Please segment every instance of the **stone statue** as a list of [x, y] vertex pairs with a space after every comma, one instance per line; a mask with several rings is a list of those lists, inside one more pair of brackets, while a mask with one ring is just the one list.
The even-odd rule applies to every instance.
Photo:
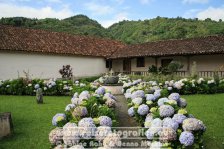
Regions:
[[42, 104], [43, 102], [43, 93], [41, 88], [38, 88], [36, 91], [36, 99], [38, 104]]

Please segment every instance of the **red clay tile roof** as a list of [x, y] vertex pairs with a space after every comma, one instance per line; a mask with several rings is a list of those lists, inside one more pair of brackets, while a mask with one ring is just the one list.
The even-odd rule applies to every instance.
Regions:
[[118, 41], [106, 39], [97, 38], [84, 36], [76, 36], [64, 33], [52, 32], [41, 30], [27, 29], [23, 28], [6, 26], [0, 25], [0, 50], [12, 51], [23, 52], [35, 52], [40, 53], [59, 54], [78, 55], [93, 56], [108, 57], [118, 49], [126, 45]]
[[52, 32], [41, 30], [39, 30], [20, 28], [0, 25], [0, 50], [12, 51], [23, 52], [31, 52], [55, 54], [79, 55], [92, 56], [97, 56], [114, 59], [115, 58], [137, 57], [144, 56], [161, 56], [184, 55], [207, 54], [224, 54], [224, 35], [203, 37], [199, 38], [186, 39], [168, 40], [161, 41], [151, 42], [140, 44], [130, 45], [126, 45], [118, 41], [108, 39], [104, 39], [84, 36], [76, 36], [64, 33]]
[[112, 55], [111, 58], [122, 58], [131, 57], [152, 56], [164, 56], [183, 55], [187, 55], [208, 54], [224, 54], [224, 36], [222, 35], [219, 35], [215, 36], [211, 36], [198, 38], [186, 39], [168, 40], [152, 42], [145, 43], [126, 46], [125, 48], [119, 50]]

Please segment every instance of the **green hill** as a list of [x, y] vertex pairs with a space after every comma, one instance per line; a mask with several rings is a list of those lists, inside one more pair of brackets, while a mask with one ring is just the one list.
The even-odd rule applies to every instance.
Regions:
[[0, 19], [0, 24], [10, 25], [31, 28], [38, 29], [42, 29], [73, 34], [85, 35], [110, 38], [122, 41], [129, 44], [138, 43], [142, 43], [152, 41], [171, 39], [190, 38], [204, 36], [219, 34], [224, 34], [224, 23], [221, 19], [219, 22], [208, 19], [204, 20], [204, 21], [196, 19], [173, 18], [166, 18], [158, 17], [154, 19], [140, 21], [124, 21], [114, 24], [107, 29], [103, 28], [97, 21], [91, 19], [86, 16], [82, 15], [77, 15], [72, 17], [68, 18], [62, 20], [49, 18], [43, 19], [31, 19], [22, 17], [4, 18]]
[[6, 18], [2, 18], [0, 21], [0, 24], [17, 26], [22, 27], [32, 28], [37, 29], [41, 29], [59, 32], [64, 32], [72, 34], [86, 35], [102, 37], [109, 37], [107, 30], [100, 25], [97, 21], [90, 19], [86, 16], [82, 15], [78, 15], [71, 17], [61, 20], [52, 18], [40, 19], [32, 19], [21, 17]]
[[202, 21], [195, 19], [173, 18], [165, 18], [157, 17], [157, 18], [149, 20], [139, 21], [123, 21], [115, 24], [111, 26], [108, 30], [111, 34], [112, 38], [120, 40], [127, 43], [142, 43], [152, 41], [171, 39], [189, 38], [219, 34], [224, 34], [224, 21], [223, 23], [220, 19], [220, 22], [213, 21], [209, 19]]

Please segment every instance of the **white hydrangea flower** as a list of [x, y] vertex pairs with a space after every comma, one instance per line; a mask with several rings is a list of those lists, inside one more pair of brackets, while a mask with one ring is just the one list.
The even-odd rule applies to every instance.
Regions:
[[63, 140], [65, 145], [72, 146], [78, 143], [80, 139], [79, 134], [79, 129], [75, 123], [70, 123], [71, 122], [67, 123], [67, 124], [63, 126]]
[[121, 139], [119, 135], [115, 133], [110, 133], [110, 134], [106, 136], [106, 137], [103, 141], [103, 146], [107, 148], [116, 148], [120, 146], [121, 146]]
[[49, 140], [52, 146], [53, 145], [57, 145], [62, 144], [63, 140], [63, 129], [58, 127], [54, 129], [49, 133]]
[[99, 126], [96, 131], [95, 134], [95, 136], [96, 140], [101, 141], [109, 134], [112, 133], [111, 128], [107, 126]]
[[132, 101], [134, 104], [139, 105], [142, 103], [142, 98], [138, 97], [139, 98], [134, 98]]
[[160, 134], [160, 138], [159, 138], [161, 142], [167, 142], [176, 140], [177, 135], [175, 130], [171, 128], [167, 127], [163, 128]]

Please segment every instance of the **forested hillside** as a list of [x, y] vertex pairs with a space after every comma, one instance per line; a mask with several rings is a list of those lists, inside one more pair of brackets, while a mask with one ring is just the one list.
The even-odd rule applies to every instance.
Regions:
[[123, 41], [127, 43], [141, 43], [151, 41], [170, 39], [190, 38], [210, 35], [219, 34], [224, 34], [224, 21], [223, 23], [220, 19], [220, 22], [213, 21], [209, 19], [208, 19], [204, 21], [200, 21], [196, 19], [172, 18], [171, 19], [167, 18], [162, 18], [158, 17], [155, 19], [140, 21], [124, 21], [113, 25], [108, 29], [113, 38], [116, 39]]
[[109, 37], [108, 32], [107, 30], [100, 25], [97, 21], [90, 19], [86, 16], [82, 15], [77, 15], [72, 17], [61, 20], [52, 18], [40, 19], [32, 19], [21, 17], [7, 18], [3, 18], [0, 20], [0, 24], [17, 26], [29, 28], [40, 29], [49, 30], [59, 32], [64, 32], [72, 34], [88, 35], [102, 37]]
[[38, 29], [42, 29], [61, 32], [66, 32], [72, 34], [91, 35], [89, 36], [105, 37], [120, 40], [129, 44], [138, 43], [142, 43], [152, 41], [171, 39], [190, 38], [204, 36], [219, 34], [224, 34], [224, 22], [221, 20], [218, 22], [207, 19], [203, 21], [196, 19], [172, 18], [166, 18], [158, 17], [154, 19], [140, 21], [124, 21], [114, 24], [110, 27], [106, 29], [101, 26], [97, 21], [91, 19], [86, 16], [82, 15], [78, 15], [72, 17], [61, 20], [48, 18], [46, 19], [32, 19], [20, 17], [8, 18], [4, 18], [0, 19], [0, 24], [17, 26]]

